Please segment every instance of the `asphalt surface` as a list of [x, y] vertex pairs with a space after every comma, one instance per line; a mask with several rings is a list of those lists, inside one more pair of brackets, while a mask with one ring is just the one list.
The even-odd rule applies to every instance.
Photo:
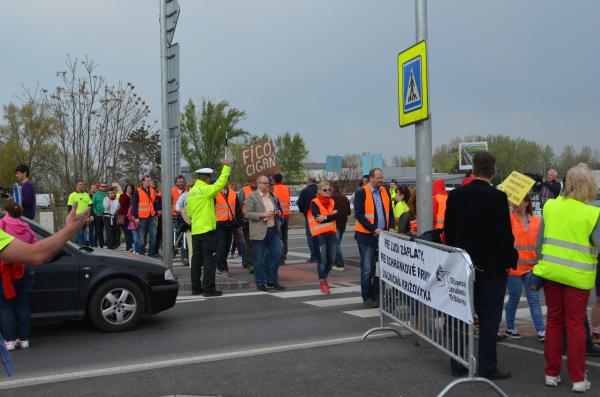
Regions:
[[[377, 313], [362, 307], [358, 285], [354, 280], [334, 283], [332, 296], [322, 296], [314, 282], [292, 286], [284, 293], [259, 293], [253, 290], [231, 292], [219, 298], [206, 299], [183, 294], [173, 309], [145, 319], [136, 329], [126, 333], [106, 334], [97, 331], [85, 322], [46, 322], [33, 324], [31, 348], [11, 353], [16, 376], [10, 379], [0, 378], [0, 396], [167, 396], [174, 395], [243, 396], [435, 396], [452, 380], [447, 357], [424, 342], [417, 348], [415, 336], [401, 337], [388, 334], [361, 340], [362, 333], [378, 324]], [[555, 389], [543, 387], [543, 345], [532, 336], [502, 344], [499, 348], [500, 367], [513, 371], [513, 378], [496, 383], [510, 396], [556, 396], [570, 394], [570, 383], [564, 368], [562, 385]], [[493, 395], [484, 384], [460, 386], [448, 396], [482, 396]], [[600, 358], [590, 358], [587, 367], [592, 384], [591, 396], [600, 389]], [[347, 257], [357, 252], [350, 234], [344, 242]], [[291, 240], [294, 251], [307, 252], [301, 237]], [[518, 318], [519, 327], [524, 328], [531, 322], [526, 315]], [[357, 268], [343, 273], [356, 278]], [[305, 273], [295, 272], [299, 280], [306, 277]]]

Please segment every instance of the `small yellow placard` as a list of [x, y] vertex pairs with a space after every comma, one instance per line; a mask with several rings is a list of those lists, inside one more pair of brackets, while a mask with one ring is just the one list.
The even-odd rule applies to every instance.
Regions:
[[527, 176], [516, 171], [513, 171], [499, 186], [498, 184], [498, 189], [506, 193], [510, 202], [516, 205], [519, 205], [535, 183], [533, 179]]
[[429, 118], [428, 97], [427, 53], [425, 41], [422, 41], [402, 52], [398, 56], [398, 90], [399, 122], [401, 128], [417, 122]]

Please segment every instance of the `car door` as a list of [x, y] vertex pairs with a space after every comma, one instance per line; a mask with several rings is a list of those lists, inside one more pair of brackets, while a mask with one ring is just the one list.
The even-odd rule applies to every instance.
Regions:
[[[65, 247], [49, 261], [41, 265], [34, 268], [35, 272], [35, 279], [33, 288], [30, 299], [30, 305], [32, 317], [36, 318], [51, 317], [69, 317], [77, 315], [79, 295], [79, 269], [78, 256], [74, 251]], [[44, 238], [36, 233], [38, 240]]]

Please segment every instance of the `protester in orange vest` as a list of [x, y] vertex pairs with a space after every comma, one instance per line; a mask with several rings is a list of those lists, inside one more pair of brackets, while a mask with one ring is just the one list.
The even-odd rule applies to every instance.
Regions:
[[[242, 266], [247, 269], [248, 269], [249, 273], [253, 274], [253, 250], [252, 243], [249, 237], [249, 224], [247, 219], [244, 216], [241, 221], [242, 221], [242, 232], [243, 232], [240, 236], [240, 245], [245, 246], [245, 249], [241, 251], [242, 253]], [[252, 181], [242, 187], [237, 193], [239, 202], [243, 212], [245, 199], [254, 191], [257, 189], [256, 181]]]
[[444, 219], [446, 208], [447, 194], [445, 185], [445, 181], [443, 179], [439, 179], [434, 181], [432, 185], [433, 195], [433, 203], [434, 207], [433, 218], [433, 229], [443, 229], [444, 225]]
[[137, 254], [144, 254], [148, 234], [148, 256], [157, 256], [156, 245], [156, 235], [157, 231], [156, 224], [156, 216], [161, 213], [160, 203], [157, 199], [157, 195], [155, 189], [151, 186], [152, 180], [149, 175], [144, 175], [142, 179], [142, 186], [135, 190], [132, 199], [132, 213], [137, 227], [138, 239], [138, 243], [136, 249]]
[[537, 332], [538, 340], [543, 342], [545, 338], [545, 331], [538, 291], [530, 290], [529, 286], [533, 268], [537, 262], [536, 247], [537, 237], [540, 226], [541, 219], [533, 214], [530, 196], [526, 195], [523, 201], [517, 206], [511, 203], [512, 211], [510, 215], [513, 235], [515, 240], [514, 245], [518, 252], [519, 256], [516, 270], [511, 269], [508, 274], [507, 288], [509, 297], [505, 307], [506, 319], [506, 335], [513, 338], [521, 338], [515, 326], [515, 317], [521, 294], [522, 286], [525, 285], [525, 292], [530, 309], [530, 313]]
[[317, 268], [321, 292], [328, 295], [330, 291], [327, 280], [327, 277], [335, 263], [336, 253], [337, 249], [336, 245], [337, 239], [336, 234], [337, 230], [336, 225], [336, 220], [338, 216], [337, 210], [334, 209], [335, 203], [331, 196], [332, 192], [329, 182], [323, 181], [318, 184], [317, 196], [312, 200], [307, 214], [307, 218], [311, 235], [318, 238], [320, 253], [320, 261]]
[[283, 178], [281, 174], [277, 174], [273, 176], [274, 184], [274, 194], [279, 200], [283, 213], [281, 220], [281, 231], [282, 235], [283, 249], [282, 264], [287, 259], [288, 245], [288, 234], [290, 210], [290, 206], [291, 192], [290, 188], [282, 183]]
[[[178, 175], [175, 179], [175, 186], [171, 188], [171, 211], [172, 223], [174, 238], [174, 242], [178, 240], [179, 236], [179, 219], [181, 215], [176, 208], [176, 204], [179, 199], [186, 189], [186, 181], [183, 175]], [[182, 246], [182, 258], [188, 258], [186, 246], [180, 242], [179, 244]], [[173, 257], [175, 257], [177, 252], [177, 246], [173, 246]]]
[[381, 232], [385, 230], [394, 231], [395, 224], [392, 204], [386, 189], [381, 187], [384, 178], [383, 171], [379, 168], [374, 168], [369, 173], [369, 182], [360, 189], [355, 192], [354, 205], [356, 221], [355, 230], [355, 238], [357, 242], [361, 259], [361, 293], [365, 307], [379, 307], [379, 302], [378, 280], [375, 276], [375, 264], [377, 256], [378, 238]]
[[215, 254], [215, 258], [217, 266], [217, 274], [224, 274], [228, 277], [230, 277], [227, 261], [228, 252], [232, 241], [234, 228], [237, 227], [239, 218], [241, 214], [241, 209], [238, 205], [237, 195], [235, 191], [226, 186], [215, 196], [216, 227], [217, 249]]

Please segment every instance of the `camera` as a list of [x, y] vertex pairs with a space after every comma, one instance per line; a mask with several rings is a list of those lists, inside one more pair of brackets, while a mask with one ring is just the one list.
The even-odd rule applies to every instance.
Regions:
[[0, 187], [0, 198], [2, 198], [6, 199], [11, 197], [12, 195], [12, 188], [10, 188]]
[[540, 191], [543, 180], [543, 178], [541, 175], [533, 173], [529, 173], [525, 172], [524, 174], [529, 177], [533, 179], [535, 182], [535, 183], [531, 190], [534, 192], [538, 192]]

